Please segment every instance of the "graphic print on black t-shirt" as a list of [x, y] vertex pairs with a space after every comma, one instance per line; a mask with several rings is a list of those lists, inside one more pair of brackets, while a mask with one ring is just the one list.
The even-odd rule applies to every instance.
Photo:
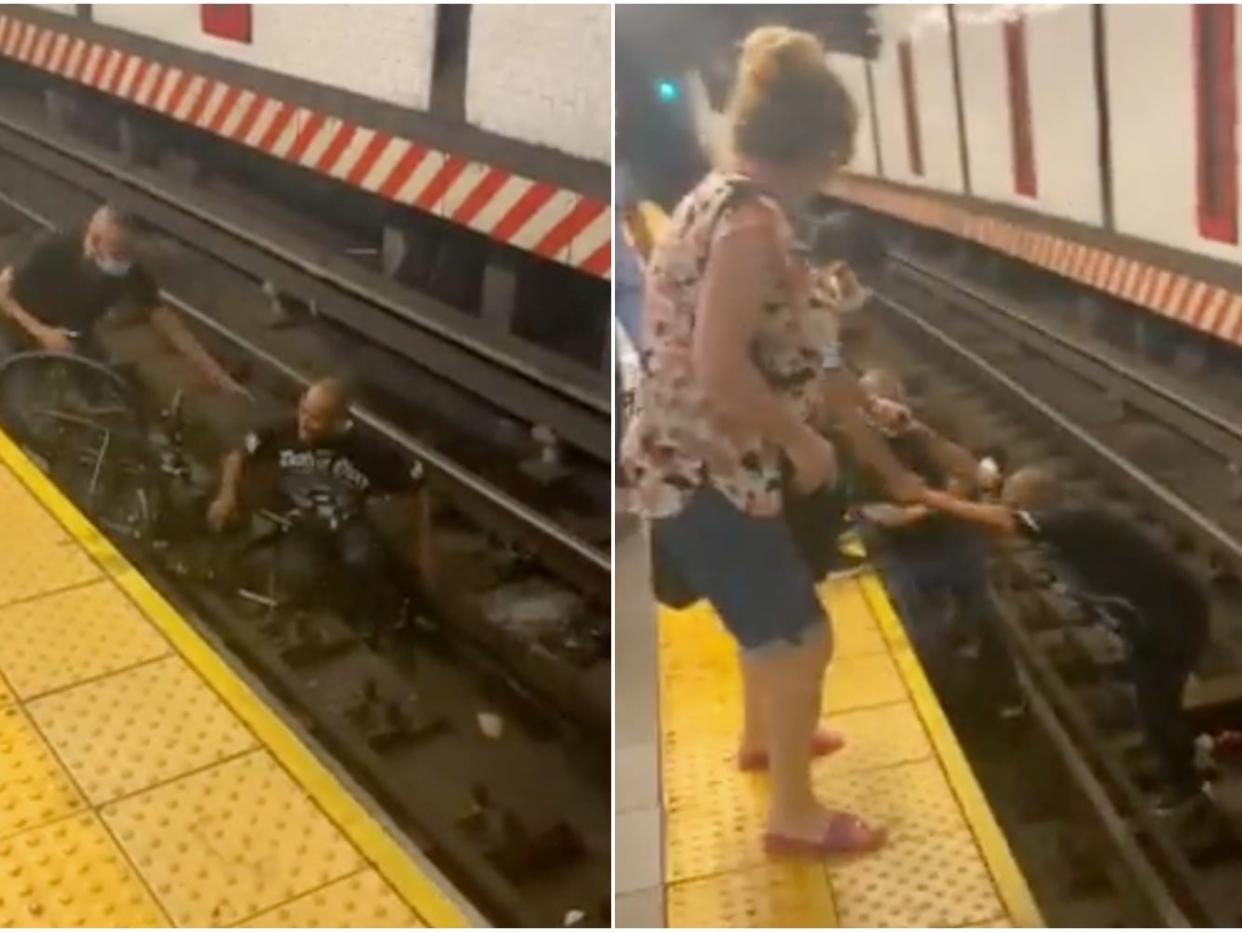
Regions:
[[278, 469], [283, 480], [303, 480], [302, 485], [316, 485], [326, 489], [336, 489], [354, 502], [374, 492], [399, 492], [413, 489], [420, 485], [425, 472], [420, 460], [409, 462], [396, 450], [365, 435], [351, 424], [339, 434], [310, 445], [300, 439], [296, 419], [291, 418], [270, 427], [252, 432], [246, 436], [245, 449], [248, 456], [254, 462], [270, 462]]
[[88, 334], [103, 314], [114, 305], [127, 304], [140, 311], [151, 311], [159, 302], [159, 293], [155, 279], [136, 262], [124, 276], [107, 276], [84, 252], [84, 228], [48, 236], [39, 242], [14, 270], [11, 294], [23, 308], [44, 324]]

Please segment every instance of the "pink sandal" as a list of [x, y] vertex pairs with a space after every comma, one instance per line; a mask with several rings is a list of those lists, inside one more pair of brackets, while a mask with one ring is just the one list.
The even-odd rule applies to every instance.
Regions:
[[874, 851], [883, 845], [887, 837], [887, 831], [882, 828], [873, 828], [858, 817], [844, 812], [833, 812], [822, 835], [816, 839], [798, 838], [770, 832], [764, 835], [764, 847], [767, 855], [779, 857], [801, 857], [823, 859], [838, 855], [864, 854]]
[[[830, 755], [844, 748], [846, 742], [844, 736], [830, 730], [818, 730], [813, 737], [811, 751], [812, 757], [822, 757]], [[768, 769], [769, 761], [768, 751], [757, 751], [739, 752], [737, 762], [740, 771], [755, 771]]]

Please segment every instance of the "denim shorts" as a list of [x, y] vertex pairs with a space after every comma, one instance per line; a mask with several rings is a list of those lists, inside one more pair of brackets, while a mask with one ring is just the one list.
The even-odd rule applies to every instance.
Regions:
[[816, 593], [813, 577], [798, 550], [783, 516], [759, 517], [746, 514], [713, 486], [698, 489], [678, 514], [653, 521], [652, 540], [662, 559], [671, 561], [688, 585], [709, 601], [743, 651], [756, 652], [804, 644], [827, 634], [827, 614]]

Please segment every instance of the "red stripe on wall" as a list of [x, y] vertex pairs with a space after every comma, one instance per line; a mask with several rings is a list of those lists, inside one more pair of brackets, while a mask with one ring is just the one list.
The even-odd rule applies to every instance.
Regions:
[[315, 164], [315, 170], [326, 173], [330, 172], [355, 135], [355, 127], [351, 124], [346, 123], [341, 125], [330, 143]]
[[422, 210], [433, 210], [440, 199], [465, 168], [468, 164], [466, 160], [456, 155], [449, 155], [426, 187], [419, 192], [413, 203]]
[[226, 90], [210, 122], [206, 128], [213, 133], [219, 133], [224, 123], [232, 112], [242, 92], [241, 88], [235, 85], [229, 85]]
[[170, 115], [175, 115], [181, 104], [184, 97], [192, 83], [195, 76], [189, 72], [182, 72], [178, 78], [165, 106], [163, 112]]
[[552, 258], [606, 209], [603, 204], [588, 198], [580, 198], [566, 216], [560, 221], [535, 245], [534, 250], [537, 254]]
[[345, 179], [348, 184], [361, 185], [380, 156], [392, 141], [392, 137], [382, 132], [376, 131], [361, 155]]
[[266, 130], [256, 146], [260, 151], [269, 152], [282, 135], [288, 125], [292, 120], [297, 109], [294, 105], [282, 101]]
[[909, 168], [912, 173], [921, 177], [924, 173], [924, 167], [919, 124], [917, 95], [910, 40], [904, 39], [898, 43], [898, 57], [904, 110]]
[[153, 110], [157, 110], [160, 99], [173, 74], [173, 68], [157, 64], [155, 66], [156, 76], [152, 82], [150, 91], [143, 102], [145, 106]]
[[216, 82], [208, 78], [200, 83], [198, 94], [183, 121], [195, 126], [199, 123], [210, 98], [215, 93]]
[[252, 97], [246, 111], [232, 132], [231, 136], [235, 140], [243, 143], [253, 128], [255, 123], [269, 100], [265, 96], [255, 93]]
[[99, 46], [99, 54], [95, 56], [93, 68], [83, 76], [84, 83], [92, 87], [98, 87], [101, 76], [110, 57], [115, 54], [115, 50], [109, 49], [105, 47]]
[[1017, 193], [1032, 197], [1037, 195], [1036, 171], [1034, 158], [1024, 15], [1018, 14], [1003, 23], [1008, 86], [1014, 187]]
[[490, 231], [494, 238], [508, 240], [540, 209], [558, 192], [556, 188], [541, 182], [534, 182]]
[[79, 39], [71, 53], [71, 58], [75, 58], [73, 65], [67, 72], [69, 78], [75, 81], [82, 81], [85, 68], [90, 56], [93, 45], [85, 40]]
[[611, 243], [605, 243], [583, 262], [581, 267], [587, 272], [601, 276], [605, 275], [611, 267]]
[[151, 63], [148, 59], [142, 58], [138, 58], [133, 79], [129, 84], [128, 99], [136, 100], [140, 92], [147, 75], [151, 67]]
[[297, 134], [291, 147], [284, 157], [291, 162], [299, 162], [305, 152], [321, 129], [326, 119], [324, 115], [317, 112], [310, 112], [305, 123]]
[[116, 95], [118, 91], [122, 78], [129, 67], [130, 57], [122, 54], [118, 63], [112, 73], [111, 79], [107, 83], [105, 90], [109, 93]]
[[459, 206], [452, 216], [453, 221], [468, 225], [485, 205], [490, 201], [492, 197], [512, 176], [508, 172], [492, 167], [484, 176]]
[[428, 150], [420, 146], [411, 145], [392, 169], [379, 190], [380, 195], [390, 199], [394, 199], [406, 182], [428, 154]]
[[1235, 10], [1229, 5], [1193, 5], [1191, 9], [1193, 28], [1196, 108], [1196, 169], [1198, 229], [1203, 238], [1237, 244], [1237, 162], [1236, 127], [1237, 117], [1235, 51]]

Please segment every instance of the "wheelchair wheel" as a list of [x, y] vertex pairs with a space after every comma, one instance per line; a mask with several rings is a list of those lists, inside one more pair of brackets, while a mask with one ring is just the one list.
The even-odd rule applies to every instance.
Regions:
[[157, 488], [148, 460], [146, 423], [130, 385], [106, 365], [77, 355], [49, 352], [35, 352], [16, 355], [0, 366], [0, 422], [13, 439], [27, 450], [80, 508], [106, 528], [139, 537], [145, 536], [156, 519]]

